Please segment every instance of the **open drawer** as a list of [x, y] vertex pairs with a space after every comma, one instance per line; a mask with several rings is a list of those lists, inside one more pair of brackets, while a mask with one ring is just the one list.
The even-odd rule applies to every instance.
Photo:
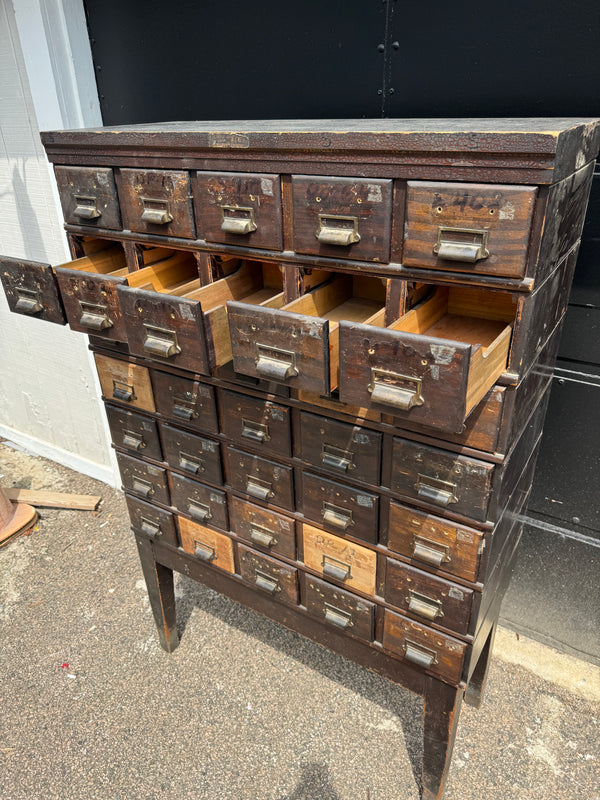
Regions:
[[132, 354], [165, 362], [190, 371], [207, 374], [231, 360], [231, 350], [225, 303], [230, 299], [243, 300], [247, 307], [279, 307], [283, 306], [282, 277], [278, 266], [261, 262], [244, 261], [236, 271], [209, 285], [201, 287], [198, 279], [173, 286], [146, 286], [141, 283], [131, 286], [119, 286], [118, 294], [127, 332], [127, 340]]
[[228, 302], [229, 324], [234, 368], [236, 372], [284, 384], [293, 388], [326, 394], [338, 386], [339, 327], [342, 319], [373, 326], [384, 325], [385, 281], [377, 278], [354, 277], [339, 275], [279, 309], [273, 308], [252, 308], [242, 302]]
[[481, 295], [468, 288], [438, 288], [432, 296], [385, 329], [344, 320], [340, 327], [340, 400], [350, 405], [386, 411], [398, 418], [399, 424], [404, 419], [452, 432], [461, 432], [466, 418], [488, 392], [507, 365], [512, 326], [516, 313], [516, 306], [510, 294], [505, 292], [485, 292], [485, 305], [481, 301]]
[[1, 257], [0, 262], [0, 280], [4, 289], [9, 308], [12, 312], [59, 324], [66, 324], [66, 319], [54, 272], [50, 264], [5, 257]]

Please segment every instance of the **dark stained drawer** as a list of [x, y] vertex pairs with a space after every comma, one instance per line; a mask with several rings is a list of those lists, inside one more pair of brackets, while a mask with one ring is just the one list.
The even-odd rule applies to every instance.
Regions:
[[148, 464], [130, 456], [117, 452], [117, 459], [124, 489], [138, 497], [165, 505], [170, 505], [170, 498], [165, 469]]
[[241, 575], [243, 580], [276, 599], [276, 600], [297, 605], [299, 600], [298, 587], [298, 570], [274, 559], [254, 551], [239, 543], [238, 548]]
[[486, 520], [488, 504], [491, 496], [494, 465], [489, 463], [399, 438], [393, 438], [392, 458], [391, 491], [404, 497], [418, 499], [439, 509], [443, 509], [467, 516], [482, 522]]
[[296, 252], [305, 254], [385, 263], [389, 261], [392, 193], [392, 180], [308, 176], [292, 176], [294, 239], [294, 248]]
[[194, 190], [194, 202], [199, 237], [211, 242], [276, 250], [282, 250], [281, 189], [278, 175], [218, 172], [195, 172], [193, 176]]
[[165, 423], [160, 423], [160, 433], [165, 460], [172, 468], [181, 470], [200, 480], [207, 481], [214, 484], [222, 485], [222, 474], [219, 442], [177, 428]]
[[221, 430], [229, 439], [242, 445], [250, 445], [267, 454], [287, 456], [291, 456], [290, 410], [287, 406], [221, 389]]
[[303, 411], [300, 416], [301, 421], [300, 434], [300, 456], [304, 461], [340, 476], [359, 479], [363, 482], [379, 486], [382, 433], [308, 413]]
[[146, 367], [94, 353], [95, 360], [103, 396], [107, 399], [114, 400], [154, 413], [155, 408], [149, 371]]
[[121, 229], [121, 220], [113, 170], [105, 167], [55, 166], [55, 175], [65, 222], [71, 224], [117, 230]]
[[373, 641], [375, 604], [368, 601], [310, 575], [305, 575], [306, 599], [306, 607], [309, 614], [335, 628], [340, 629], [351, 635], [369, 642]]
[[229, 530], [226, 496], [224, 492], [180, 475], [169, 472], [171, 487], [172, 505], [180, 511], [189, 515], [194, 521], [205, 524], [227, 531]]
[[196, 238], [192, 208], [190, 180], [187, 172], [174, 170], [120, 169], [121, 185], [119, 189], [120, 204], [125, 228], [136, 232], [190, 239]]
[[232, 540], [227, 536], [183, 517], [177, 517], [182, 549], [195, 556], [206, 563], [230, 573], [235, 573], [233, 546]]
[[409, 266], [520, 278], [525, 274], [525, 270], [531, 224], [537, 191], [536, 187], [417, 181], [408, 181], [408, 188], [403, 263]]
[[379, 499], [378, 495], [308, 473], [303, 473], [302, 507], [304, 516], [332, 530], [372, 543], [376, 543], [379, 517]]
[[158, 539], [178, 547], [179, 541], [172, 513], [130, 495], [125, 495], [132, 528], [134, 532], [143, 534], [153, 539]]
[[118, 407], [106, 404], [106, 412], [113, 443], [118, 447], [124, 448], [145, 457], [158, 461], [162, 461], [162, 451], [158, 434], [157, 424], [155, 420]]
[[229, 446], [225, 452], [225, 467], [228, 484], [236, 491], [244, 493], [252, 498], [259, 499], [288, 510], [294, 510], [293, 476], [292, 469], [279, 463], [264, 459]]
[[329, 580], [333, 580], [368, 595], [374, 595], [376, 586], [376, 575], [377, 555], [374, 551], [304, 523], [302, 524], [303, 558], [306, 566]]
[[414, 568], [388, 557], [386, 561], [385, 600], [395, 606], [402, 612], [442, 626], [463, 635], [468, 634], [473, 600], [473, 590], [450, 582], [444, 579]]
[[461, 679], [464, 660], [468, 645], [414, 621], [386, 610], [384, 620], [383, 647], [408, 662], [452, 684], [457, 684]]
[[149, 370], [154, 391], [154, 397], [157, 411], [163, 416], [185, 424], [187, 428], [193, 428], [209, 433], [218, 433], [215, 392], [214, 387], [193, 380], [172, 375], [155, 370]]
[[12, 312], [59, 324], [66, 324], [66, 318], [55, 275], [51, 266], [42, 262], [35, 262], [6, 257], [1, 257], [0, 262], [0, 279], [2, 283], [9, 307]]
[[228, 501], [231, 525], [231, 530], [238, 536], [249, 541], [252, 545], [286, 557], [292, 560], [296, 558], [295, 523], [293, 519], [269, 509], [263, 508], [234, 496], [230, 496]]

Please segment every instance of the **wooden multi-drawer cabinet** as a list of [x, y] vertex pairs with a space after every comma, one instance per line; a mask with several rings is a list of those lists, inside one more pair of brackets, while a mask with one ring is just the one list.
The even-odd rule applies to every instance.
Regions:
[[177, 645], [173, 570], [180, 571], [424, 696], [423, 798], [441, 797], [462, 699], [479, 706], [499, 611], [520, 535], [548, 398], [550, 379], [576, 258], [600, 132], [595, 120], [410, 120], [167, 124], [42, 134], [55, 171], [74, 262], [58, 266], [2, 258], [1, 279], [12, 311], [89, 333], [133, 528], [162, 645], [169, 652]]

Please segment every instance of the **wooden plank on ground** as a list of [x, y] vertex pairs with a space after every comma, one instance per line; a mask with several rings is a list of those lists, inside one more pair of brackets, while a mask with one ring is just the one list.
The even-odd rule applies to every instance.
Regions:
[[47, 491], [12, 488], [7, 488], [3, 490], [6, 496], [12, 501], [16, 501], [22, 503], [27, 503], [36, 506], [82, 510], [95, 510], [101, 500], [101, 496], [71, 494], [52, 491]]

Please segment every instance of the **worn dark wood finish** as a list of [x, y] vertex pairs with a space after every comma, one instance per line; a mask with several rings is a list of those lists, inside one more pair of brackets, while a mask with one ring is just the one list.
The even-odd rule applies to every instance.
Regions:
[[166, 423], [159, 423], [160, 433], [165, 460], [171, 467], [178, 469], [200, 480], [219, 485], [222, 483], [222, 472], [219, 442], [181, 429]]
[[166, 470], [117, 451], [117, 458], [123, 486], [126, 491], [145, 500], [150, 500], [167, 506], [171, 503], [167, 481]]
[[305, 517], [339, 534], [347, 534], [353, 537], [367, 542], [376, 543], [379, 517], [379, 498], [376, 494], [358, 489], [351, 485], [325, 479], [319, 476], [307, 472], [303, 474], [302, 489], [302, 509]]
[[463, 697], [463, 691], [431, 679], [428, 684], [423, 711], [424, 739], [421, 800], [439, 800], [442, 795], [453, 749]]
[[[189, 175], [186, 171], [162, 169], [158, 170], [120, 169], [119, 197], [124, 226], [133, 232], [137, 232], [191, 239], [195, 239], [195, 231], [191, 199], [191, 189]], [[161, 218], [165, 221], [158, 222], [150, 220]]]
[[56, 279], [51, 266], [42, 262], [27, 261], [3, 256], [0, 260], [0, 278], [9, 307], [12, 312], [63, 325], [66, 324], [66, 318]]
[[153, 540], [160, 539], [176, 547], [179, 543], [174, 517], [171, 513], [152, 504], [126, 493], [126, 500], [132, 529], [135, 533], [149, 538]]
[[163, 416], [184, 424], [188, 428], [209, 433], [218, 433], [218, 426], [215, 391], [212, 386], [193, 380], [158, 371], [153, 369], [150, 373], [156, 406], [156, 410]]
[[115, 446], [123, 448], [135, 454], [159, 461], [163, 460], [162, 452], [156, 420], [107, 403], [105, 407], [112, 440]]
[[245, 494], [250, 498], [258, 499], [267, 502], [284, 509], [294, 510], [293, 472], [291, 468], [282, 464], [262, 458], [230, 446], [225, 449], [224, 455], [227, 483], [235, 490]]
[[243, 545], [239, 543], [238, 550], [240, 565], [240, 574], [243, 580], [269, 595], [274, 599], [282, 602], [286, 602], [296, 605], [299, 601], [298, 570]]
[[358, 637], [369, 642], [373, 641], [374, 635], [374, 619], [375, 605], [340, 588], [312, 576], [305, 575], [306, 607], [308, 613], [330, 626], [346, 631], [349, 635]]
[[231, 528], [237, 536], [248, 541], [252, 546], [264, 551], [283, 556], [291, 560], [296, 560], [296, 550], [295, 523], [293, 519], [271, 509], [264, 508], [232, 495], [228, 499]]
[[55, 171], [56, 180], [64, 217], [67, 223], [89, 226], [95, 228], [121, 229], [121, 219], [113, 170], [109, 168], [72, 167], [56, 166]]
[[495, 636], [498, 626], [495, 624], [489, 634], [483, 649], [478, 659], [474, 670], [470, 678], [465, 691], [464, 698], [465, 702], [469, 705], [476, 708], [480, 708], [483, 694], [489, 669]]
[[164, 650], [170, 654], [180, 644], [176, 625], [176, 607], [173, 576], [173, 570], [157, 562], [153, 557], [152, 541], [146, 537], [136, 534], [136, 542], [152, 611], [159, 636], [160, 643]]
[[221, 390], [219, 394], [221, 402], [221, 430], [230, 440], [244, 446], [248, 446], [268, 455], [291, 456], [291, 441], [290, 412], [289, 408], [280, 404], [249, 397], [235, 392]]
[[170, 481], [172, 502], [173, 506], [196, 522], [227, 531], [229, 530], [227, 504], [225, 492], [170, 471], [169, 477]]

